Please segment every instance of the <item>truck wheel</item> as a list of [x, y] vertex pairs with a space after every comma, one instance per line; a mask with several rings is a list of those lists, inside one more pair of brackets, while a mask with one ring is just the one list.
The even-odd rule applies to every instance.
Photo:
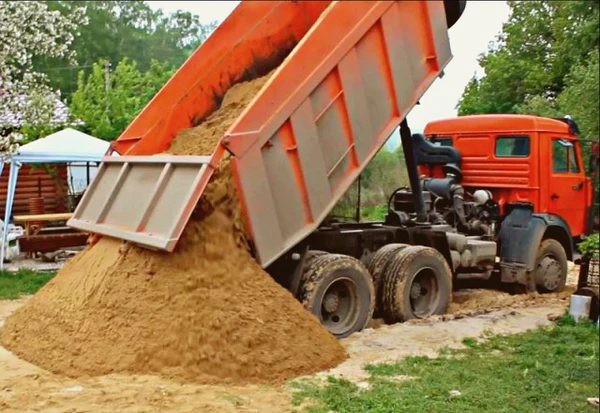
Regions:
[[304, 265], [304, 269], [301, 280], [301, 283], [304, 284], [306, 280], [310, 273], [309, 269], [310, 269], [316, 259], [323, 256], [328, 254], [327, 252], [318, 250], [309, 250], [306, 254]]
[[381, 279], [383, 274], [391, 261], [391, 259], [397, 252], [409, 246], [406, 244], [399, 244], [396, 243], [392, 244], [388, 244], [378, 249], [371, 259], [367, 268], [372, 277], [375, 293], [375, 316], [378, 316], [381, 310]]
[[452, 290], [452, 273], [444, 257], [435, 249], [422, 246], [410, 246], [396, 253], [382, 278], [382, 307], [384, 318], [388, 324], [416, 318], [422, 318], [445, 313], [451, 298]]
[[537, 288], [540, 293], [552, 293], [561, 292], [564, 288], [567, 280], [568, 266], [567, 258], [565, 250], [559, 242], [553, 239], [547, 239], [542, 241], [537, 252], [536, 265], [534, 272], [534, 278]]
[[360, 261], [352, 257], [339, 254], [326, 254], [315, 259], [307, 270], [306, 276], [299, 295], [300, 300], [306, 309], [312, 312], [327, 329], [337, 338], [344, 338], [355, 332], [362, 330], [369, 322], [373, 312], [375, 299], [372, 280], [367, 270]]

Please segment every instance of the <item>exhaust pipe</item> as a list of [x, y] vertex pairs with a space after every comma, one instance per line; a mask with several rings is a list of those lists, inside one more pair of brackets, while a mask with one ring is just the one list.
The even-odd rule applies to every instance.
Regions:
[[423, 193], [420, 180], [418, 173], [416, 158], [414, 150], [411, 132], [406, 119], [402, 121], [400, 128], [400, 136], [409, 178], [416, 214], [417, 222], [423, 223], [427, 223], [427, 214], [423, 197]]

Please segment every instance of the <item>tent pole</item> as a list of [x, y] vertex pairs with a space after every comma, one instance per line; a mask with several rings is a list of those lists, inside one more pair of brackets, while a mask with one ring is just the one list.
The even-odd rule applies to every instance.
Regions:
[[[0, 253], [0, 270], [3, 269], [4, 261], [4, 249], [3, 247]], [[0, 178], [1, 178], [3, 171], [5, 163], [5, 162], [4, 158], [0, 163]], [[5, 201], [5, 211], [8, 199], [8, 190], [9, 184], [7, 181], [7, 193]], [[3, 237], [6, 230], [6, 224], [5, 222], [3, 229], [2, 227]]]
[[4, 225], [3, 229], [2, 240], [2, 246], [0, 252], [0, 269], [4, 269], [4, 263], [9, 222], [12, 213], [12, 209], [16, 187], [17, 180], [18, 176], [18, 170], [19, 168], [14, 160], [11, 160], [8, 184], [7, 187], [7, 195], [5, 207]]

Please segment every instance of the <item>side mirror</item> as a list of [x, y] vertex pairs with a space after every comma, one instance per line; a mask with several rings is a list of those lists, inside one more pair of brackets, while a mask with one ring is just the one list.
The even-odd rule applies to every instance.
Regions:
[[562, 139], [562, 138], [558, 140], [559, 144], [564, 147], [569, 148], [573, 148], [573, 143], [565, 139]]

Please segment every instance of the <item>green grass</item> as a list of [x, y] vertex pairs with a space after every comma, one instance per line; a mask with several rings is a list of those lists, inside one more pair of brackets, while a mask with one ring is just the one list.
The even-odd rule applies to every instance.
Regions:
[[[387, 205], [378, 205], [376, 206], [362, 206], [360, 210], [360, 216], [361, 222], [368, 221], [384, 221], [387, 214]], [[354, 206], [343, 205], [339, 205], [333, 210], [332, 215], [339, 219], [343, 218], [346, 220], [353, 221], [355, 218], [356, 210]]]
[[42, 272], [26, 269], [21, 269], [16, 272], [0, 271], [0, 299], [16, 299], [23, 295], [33, 294], [46, 284], [55, 274], [55, 272]]
[[367, 207], [361, 207], [361, 219], [364, 221], [383, 221], [387, 213], [387, 206], [383, 205], [377, 205], [379, 206]]
[[[494, 336], [480, 343], [473, 339], [464, 340], [468, 348], [461, 350], [444, 350], [438, 358], [413, 357], [391, 364], [370, 365], [366, 367], [371, 387], [365, 391], [346, 380], [329, 377], [327, 384], [319, 386], [314, 382], [296, 382], [295, 406], [306, 406], [303, 411], [314, 413], [336, 412], [341, 413], [435, 412], [446, 413], [506, 413], [595, 412], [599, 409], [586, 403], [588, 397], [599, 397], [599, 330], [591, 323], [576, 324], [567, 316], [559, 321], [555, 328], [537, 330], [513, 336]], [[453, 397], [448, 392], [458, 390], [461, 395]], [[410, 380], [402, 380], [399, 376], [410, 376]]]

